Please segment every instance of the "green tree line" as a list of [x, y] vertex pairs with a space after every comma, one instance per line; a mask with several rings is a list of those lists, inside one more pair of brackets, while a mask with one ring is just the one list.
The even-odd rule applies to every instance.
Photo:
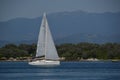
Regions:
[[[86, 43], [70, 44], [66, 44], [56, 45], [57, 51], [58, 51], [58, 55], [61, 57], [64, 57], [66, 61], [67, 60], [75, 60], [86, 59], [90, 58], [105, 59], [103, 60], [108, 59], [120, 59], [120, 44], [116, 43], [108, 43], [102, 44], [88, 43], [84, 42]], [[7, 59], [11, 58], [12, 56], [12, 58], [25, 57], [34, 57], [36, 52], [36, 44], [22, 44], [18, 45], [12, 44], [8, 44], [0, 48], [0, 59], [4, 57]]]

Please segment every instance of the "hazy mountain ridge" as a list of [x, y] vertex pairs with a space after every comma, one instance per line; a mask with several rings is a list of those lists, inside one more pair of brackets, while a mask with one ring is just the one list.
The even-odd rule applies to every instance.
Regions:
[[[120, 31], [120, 12], [114, 13], [106, 12], [108, 13], [89, 13], [81, 11], [74, 11], [70, 12], [61, 12], [49, 14], [47, 16], [49, 25], [53, 35], [54, 39], [56, 43], [72, 42], [74, 43], [78, 42], [82, 42], [86, 41], [93, 42], [101, 43], [106, 42], [120, 42], [120, 37], [119, 39], [120, 34], [119, 29]], [[18, 18], [14, 19], [4, 22], [0, 22], [0, 44], [1, 42], [1, 41], [5, 41], [14, 43], [21, 42], [23, 43], [27, 41], [35, 42], [36, 43], [39, 30], [39, 29], [41, 22], [42, 17], [38, 17], [38, 18], [31, 19], [23, 18]], [[89, 36], [85, 36], [87, 35], [95, 35], [95, 36], [90, 38]]]

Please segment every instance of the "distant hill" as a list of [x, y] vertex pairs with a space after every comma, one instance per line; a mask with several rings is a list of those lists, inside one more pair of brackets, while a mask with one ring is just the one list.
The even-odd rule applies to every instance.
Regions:
[[[105, 13], [90, 13], [82, 11], [75, 11], [71, 12], [61, 12], [49, 14], [47, 16], [49, 25], [56, 43], [58, 44], [61, 43], [66, 43], [87, 42], [94, 42], [98, 43], [111, 42], [115, 42], [119, 43], [120, 41], [120, 12], [114, 13], [107, 12]], [[2, 45], [6, 43], [17, 43], [15, 44], [22, 43], [30, 43], [37, 42], [37, 38], [42, 17], [38, 17], [38, 18], [31, 19], [23, 18], [18, 18], [14, 19], [4, 22], [0, 22], [0, 45]]]

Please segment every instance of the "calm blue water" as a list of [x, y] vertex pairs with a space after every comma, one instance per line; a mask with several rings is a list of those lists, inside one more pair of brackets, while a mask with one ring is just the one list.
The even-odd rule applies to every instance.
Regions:
[[27, 62], [0, 62], [0, 80], [120, 80], [120, 62], [113, 62], [108, 61], [104, 62], [61, 62], [61, 65], [56, 67], [39, 67], [28, 65]]

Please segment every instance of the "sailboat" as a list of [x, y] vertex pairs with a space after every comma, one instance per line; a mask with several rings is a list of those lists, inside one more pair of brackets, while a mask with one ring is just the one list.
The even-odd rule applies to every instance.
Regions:
[[[43, 15], [43, 18], [41, 23], [40, 32], [39, 33], [37, 47], [36, 54], [35, 58], [36, 56], [35, 60], [33, 60], [27, 64], [33, 65], [37, 65], [44, 66], [49, 65], [47, 66], [52, 65], [60, 65], [59, 57], [57, 53], [57, 50], [56, 50], [54, 42], [50, 31], [46, 16], [45, 12]], [[41, 57], [43, 58], [40, 58]]]

